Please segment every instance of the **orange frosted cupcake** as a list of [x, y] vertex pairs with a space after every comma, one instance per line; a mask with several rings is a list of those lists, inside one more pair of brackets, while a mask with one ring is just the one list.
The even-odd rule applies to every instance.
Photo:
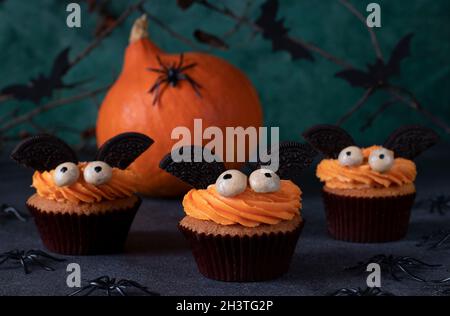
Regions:
[[383, 145], [364, 148], [357, 147], [351, 137], [343, 130], [336, 126], [320, 125], [312, 128], [304, 133], [305, 139], [309, 141], [312, 146], [326, 155], [327, 159], [322, 160], [317, 167], [316, 175], [324, 183], [323, 195], [327, 218], [327, 224], [330, 235], [336, 239], [355, 242], [382, 242], [398, 240], [404, 237], [408, 230], [410, 214], [416, 193], [414, 182], [416, 175], [416, 164], [411, 160], [423, 151], [437, 142], [438, 138], [437, 134], [429, 129], [417, 126], [407, 126], [395, 131]]
[[29, 138], [18, 145], [11, 155], [14, 160], [36, 170], [33, 176], [32, 185], [37, 191], [27, 201], [27, 206], [34, 218], [44, 245], [53, 252], [70, 255], [82, 255], [117, 252], [122, 249], [135, 215], [141, 203], [141, 199], [136, 194], [136, 181], [135, 174], [126, 168], [154, 142], [145, 135], [134, 133], [124, 133], [113, 138], [104, 144], [98, 151], [95, 161], [89, 162], [79, 162], [73, 150], [60, 139], [49, 135], [41, 135]]
[[[280, 276], [288, 270], [304, 221], [301, 214], [301, 189], [290, 180], [281, 180], [278, 174], [285, 178], [293, 172], [301, 170], [312, 162], [314, 153], [311, 147], [294, 143], [285, 143], [280, 146], [280, 154], [285, 156], [279, 160], [282, 164], [277, 173], [264, 167], [254, 170], [248, 177], [239, 170], [226, 170], [222, 162], [205, 163], [174, 162], [169, 154], [160, 163], [161, 168], [195, 187], [186, 194], [183, 200], [183, 205], [186, 215], [179, 224], [179, 228], [190, 243], [199, 271], [205, 276], [214, 280], [241, 282], [268, 280]], [[298, 158], [294, 163], [292, 157]]]

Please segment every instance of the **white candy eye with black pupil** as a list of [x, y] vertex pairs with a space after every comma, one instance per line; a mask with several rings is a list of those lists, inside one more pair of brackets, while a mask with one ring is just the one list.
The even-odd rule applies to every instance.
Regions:
[[339, 154], [338, 159], [339, 163], [343, 166], [357, 166], [361, 165], [364, 159], [361, 149], [355, 146], [351, 146], [344, 148]]
[[252, 190], [258, 193], [264, 193], [275, 192], [280, 189], [280, 178], [276, 173], [271, 170], [267, 169], [259, 169], [252, 172], [249, 178], [249, 183]]
[[112, 169], [107, 163], [100, 161], [89, 162], [85, 168], [83, 173], [85, 181], [91, 184], [95, 185], [99, 185], [107, 183], [112, 177]]
[[247, 187], [247, 176], [243, 173], [238, 170], [231, 169], [224, 172], [218, 177], [215, 184], [217, 192], [222, 196], [227, 197], [232, 197], [244, 192]]
[[393, 152], [385, 148], [381, 148], [371, 152], [370, 156], [369, 154], [368, 162], [372, 170], [382, 173], [390, 170], [392, 167], [394, 163], [394, 156]]
[[60, 187], [69, 186], [74, 183], [77, 182], [80, 173], [77, 165], [71, 162], [67, 162], [61, 164], [56, 167], [54, 172], [53, 175], [53, 180], [56, 186]]

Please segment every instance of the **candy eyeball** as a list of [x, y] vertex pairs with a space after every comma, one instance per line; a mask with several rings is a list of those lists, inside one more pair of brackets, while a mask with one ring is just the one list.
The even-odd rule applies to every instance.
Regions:
[[83, 173], [85, 181], [91, 184], [95, 185], [99, 185], [107, 183], [112, 177], [112, 169], [107, 163], [100, 161], [95, 161], [87, 164], [85, 168]]
[[78, 166], [74, 163], [70, 162], [66, 162], [57, 166], [53, 174], [53, 179], [56, 186], [60, 187], [69, 186], [76, 182], [78, 180], [80, 173]]
[[280, 189], [280, 179], [278, 175], [274, 171], [267, 169], [259, 169], [252, 172], [249, 178], [249, 183], [252, 190], [258, 193], [264, 193], [275, 192]]
[[364, 157], [362, 151], [359, 147], [354, 146], [350, 146], [345, 148], [339, 153], [338, 159], [339, 163], [344, 166], [357, 166], [361, 165], [364, 159]]
[[372, 151], [368, 159], [368, 162], [372, 170], [382, 173], [390, 170], [392, 167], [394, 163], [394, 154], [392, 151], [385, 148], [382, 148]]
[[232, 197], [237, 195], [245, 191], [247, 187], [247, 176], [243, 173], [238, 170], [231, 169], [233, 170], [228, 170], [222, 173], [217, 179], [215, 184], [217, 192], [222, 196], [227, 197]]

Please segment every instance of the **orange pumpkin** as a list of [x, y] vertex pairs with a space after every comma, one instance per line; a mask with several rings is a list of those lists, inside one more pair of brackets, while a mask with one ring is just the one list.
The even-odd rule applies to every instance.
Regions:
[[147, 30], [147, 20], [144, 16], [136, 20], [131, 33], [130, 42], [126, 50], [122, 72], [107, 94], [99, 111], [96, 132], [98, 145], [101, 146], [104, 142], [117, 134], [130, 131], [143, 133], [150, 136], [155, 142], [152, 147], [143, 154], [130, 166], [140, 177], [139, 192], [153, 197], [166, 197], [177, 196], [187, 191], [188, 187], [178, 179], [159, 169], [159, 162], [177, 141], [170, 138], [174, 127], [185, 126], [190, 129], [193, 136], [194, 118], [203, 119], [203, 130], [209, 126], [217, 126], [224, 130], [226, 126], [258, 127], [262, 125], [262, 111], [257, 93], [248, 78], [238, 69], [222, 59], [205, 53], [191, 52], [182, 55], [165, 53], [149, 40]]

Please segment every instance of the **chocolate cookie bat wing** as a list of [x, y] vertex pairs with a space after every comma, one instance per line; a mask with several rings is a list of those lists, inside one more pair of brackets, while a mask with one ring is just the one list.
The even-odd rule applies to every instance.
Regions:
[[[317, 153], [311, 145], [305, 143], [293, 142], [283, 142], [279, 144], [278, 153], [279, 164], [277, 172], [281, 179], [291, 180], [295, 178], [295, 175], [310, 166], [314, 159]], [[273, 162], [264, 162], [258, 161], [256, 162], [249, 162], [245, 165], [252, 170], [255, 170], [267, 166]], [[269, 154], [271, 154], [271, 150], [269, 150]]]
[[394, 151], [396, 157], [400, 157], [412, 160], [424, 151], [435, 144], [439, 141], [439, 135], [431, 129], [420, 126], [413, 125], [411, 126], [405, 126], [398, 129], [393, 132], [386, 141], [383, 146], [393, 151]]
[[28, 138], [18, 144], [11, 154], [11, 158], [18, 162], [18, 163], [42, 172], [51, 170], [55, 168], [60, 164], [66, 162], [70, 162], [77, 163], [78, 161], [76, 154], [63, 140], [51, 135], [43, 134]]
[[152, 145], [154, 141], [149, 137], [143, 134], [131, 132], [127, 132], [118, 135], [105, 142], [98, 150], [96, 156], [96, 160], [105, 162], [112, 167], [116, 167], [120, 169], [125, 169], [138, 157]]
[[337, 126], [331, 125], [316, 125], [304, 132], [302, 135], [305, 139], [313, 148], [322, 153], [329, 158], [337, 158], [341, 150], [349, 146], [355, 145], [353, 138], [343, 129]]
[[[160, 162], [160, 168], [192, 186], [197, 189], [206, 189], [211, 184], [215, 183], [219, 175], [226, 170], [224, 165], [216, 156], [214, 161], [208, 162], [203, 159], [199, 162], [195, 162], [194, 156], [203, 157], [204, 148], [196, 146], [185, 146], [176, 149], [172, 152], [167, 154]], [[188, 156], [187, 151], [189, 152], [189, 161], [173, 161], [174, 154], [178, 154], [181, 156]], [[208, 154], [213, 155], [210, 151]]]

